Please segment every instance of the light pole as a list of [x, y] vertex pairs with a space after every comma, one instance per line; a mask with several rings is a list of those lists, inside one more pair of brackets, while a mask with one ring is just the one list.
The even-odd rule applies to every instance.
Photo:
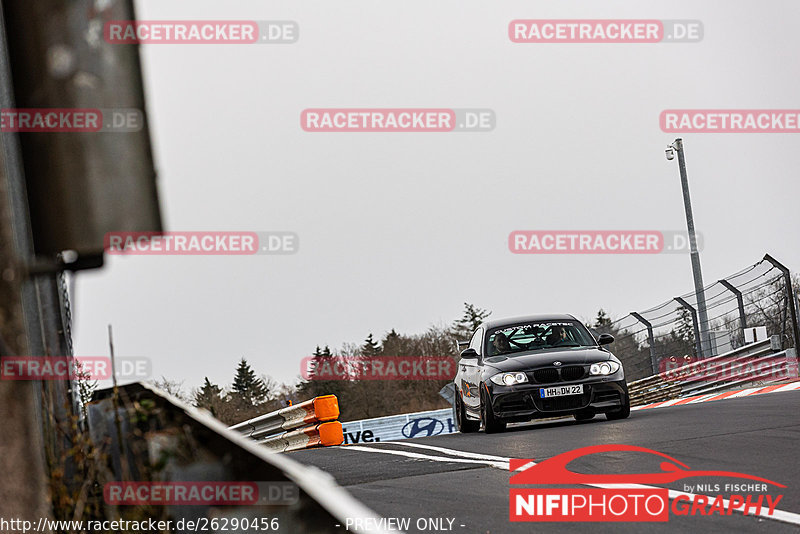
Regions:
[[697, 304], [700, 344], [701, 353], [700, 358], [711, 356], [708, 335], [708, 321], [703, 281], [692, 210], [685, 161], [683, 143], [681, 138], [677, 138], [673, 143], [667, 146], [666, 153], [667, 160], [673, 160], [675, 152], [677, 152], [688, 232], [690, 247], [690, 253]]

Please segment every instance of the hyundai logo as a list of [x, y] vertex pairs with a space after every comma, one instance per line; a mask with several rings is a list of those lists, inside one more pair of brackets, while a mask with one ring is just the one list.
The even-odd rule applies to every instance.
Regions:
[[401, 430], [402, 435], [407, 438], [422, 437], [427, 437], [440, 434], [444, 429], [444, 425], [440, 420], [429, 418], [420, 418], [409, 421]]
[[553, 364], [554, 366], [558, 366], [557, 367], [562, 365], [562, 362], [558, 361], [554, 361]]

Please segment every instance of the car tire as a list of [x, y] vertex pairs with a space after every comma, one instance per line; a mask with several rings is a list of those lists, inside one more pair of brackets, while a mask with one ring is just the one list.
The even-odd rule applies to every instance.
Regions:
[[485, 433], [487, 434], [503, 432], [506, 428], [506, 423], [497, 419], [494, 415], [493, 411], [482, 390], [481, 393], [481, 420], [483, 424]]
[[630, 402], [628, 397], [626, 394], [624, 404], [619, 410], [612, 412], [608, 412], [605, 414], [607, 420], [619, 420], [628, 418], [630, 414]]
[[576, 421], [587, 421], [593, 419], [596, 415], [594, 411], [588, 410], [590, 411], [581, 411], [574, 414], [574, 417]]
[[473, 433], [478, 431], [480, 427], [480, 421], [476, 421], [467, 419], [464, 405], [459, 392], [456, 392], [455, 403], [456, 401], [456, 421], [459, 432], [464, 433]]

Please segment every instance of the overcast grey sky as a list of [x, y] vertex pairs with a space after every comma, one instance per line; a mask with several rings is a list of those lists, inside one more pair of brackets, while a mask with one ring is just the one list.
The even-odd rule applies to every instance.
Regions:
[[[692, 289], [689, 255], [514, 255], [506, 243], [512, 230], [682, 230], [685, 224], [677, 162], [664, 159], [665, 145], [680, 135], [661, 132], [658, 117], [663, 109], [800, 109], [800, 4], [794, 1], [511, 1], [291, 1], [139, 0], [139, 19], [211, 19], [294, 20], [300, 25], [300, 40], [290, 45], [142, 45], [149, 118], [167, 230], [289, 230], [300, 235], [300, 252], [292, 256], [194, 257], [108, 257], [105, 269], [79, 274], [76, 284], [76, 355], [107, 355], [106, 324], [114, 324], [117, 355], [152, 357], [155, 375], [183, 381], [186, 389], [200, 385], [205, 376], [228, 387], [239, 358], [246, 357], [257, 371], [283, 381], [294, 381], [302, 359], [319, 344], [334, 348], [391, 330], [412, 334], [459, 317], [465, 300], [491, 310], [495, 317], [563, 311], [588, 319], [602, 306], [615, 317], [662, 302]], [[695, 221], [706, 242], [701, 258], [707, 283], [757, 262], [767, 251], [795, 270], [800, 268], [798, 182], [800, 134], [706, 134], [684, 134]], [[300, 127], [300, 111], [313, 107], [402, 107], [490, 108], [496, 111], [497, 127], [489, 133], [306, 133]], [[507, 37], [508, 22], [517, 18], [610, 19], [700, 19], [705, 36], [698, 44], [514, 44]]]

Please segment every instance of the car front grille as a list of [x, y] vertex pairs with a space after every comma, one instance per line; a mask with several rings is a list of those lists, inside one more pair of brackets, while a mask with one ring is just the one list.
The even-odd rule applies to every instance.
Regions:
[[537, 369], [529, 373], [529, 377], [535, 382], [539, 384], [545, 384], [556, 383], [560, 381], [573, 381], [583, 379], [587, 372], [583, 366], [568, 366], [561, 369], [553, 367]]
[[533, 371], [533, 377], [536, 382], [542, 384], [557, 382], [559, 379], [558, 370], [554, 368], [546, 368]]
[[565, 381], [572, 381], [581, 379], [584, 375], [585, 371], [584, 367], [580, 366], [567, 366], [560, 370], [561, 379]]

